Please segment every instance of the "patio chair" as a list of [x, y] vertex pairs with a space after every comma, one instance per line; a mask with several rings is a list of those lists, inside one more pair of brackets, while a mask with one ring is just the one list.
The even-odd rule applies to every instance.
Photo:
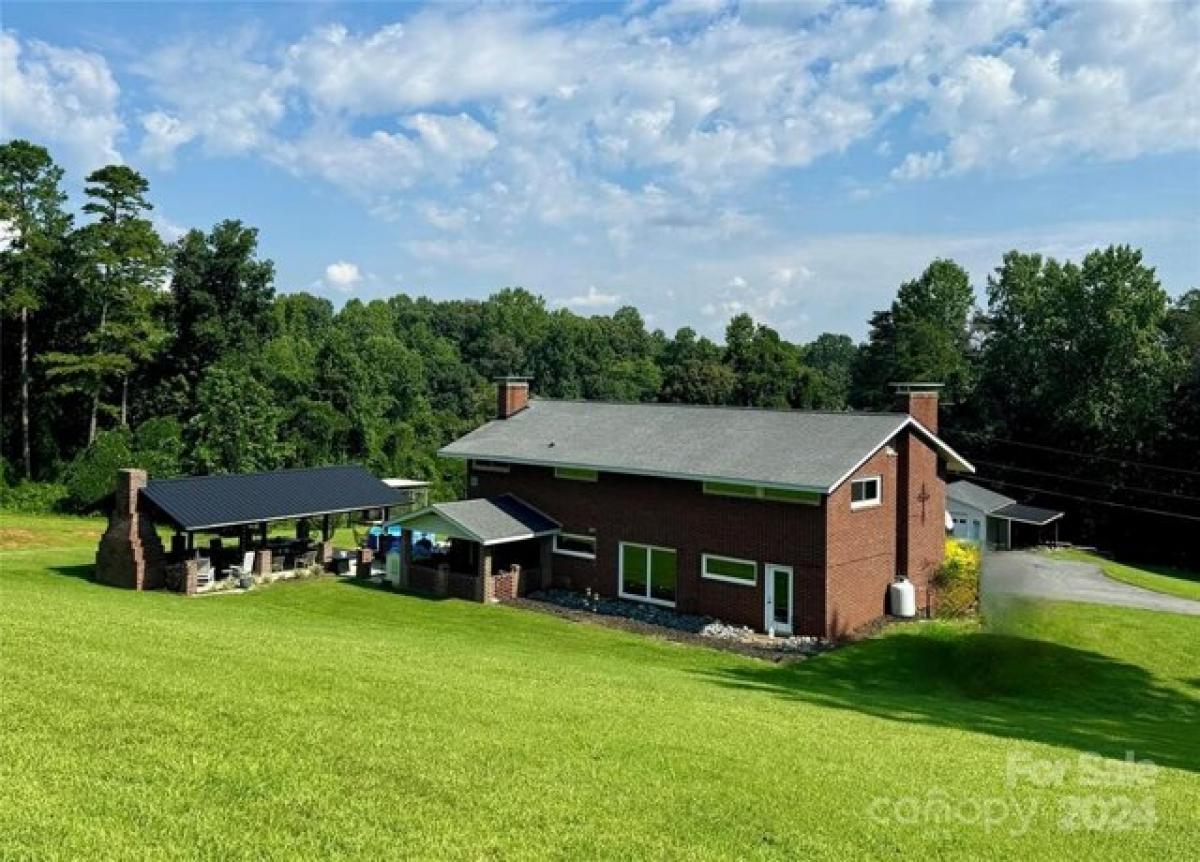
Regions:
[[243, 556], [243, 560], [241, 566], [233, 566], [223, 571], [227, 575], [233, 577], [252, 573], [255, 554], [253, 551], [246, 551]]
[[211, 559], [203, 557], [199, 557], [196, 561], [197, 565], [197, 571], [196, 584], [198, 589], [206, 589], [212, 585], [215, 574]]

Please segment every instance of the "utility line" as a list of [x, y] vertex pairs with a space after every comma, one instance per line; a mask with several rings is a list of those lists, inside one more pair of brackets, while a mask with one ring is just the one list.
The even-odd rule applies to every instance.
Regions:
[[1200, 477], [1200, 471], [1136, 461], [1091, 453], [1086, 453], [1043, 445], [1008, 439], [990, 437], [979, 432], [965, 431], [951, 431], [950, 436], [957, 434], [1000, 444], [1019, 446], [1084, 458], [1102, 460], [1120, 464], [1165, 471]]
[[1056, 491], [1017, 484], [1000, 480], [976, 477], [980, 481], [1056, 497], [1141, 512], [1143, 513], [1200, 522], [1200, 516], [1190, 515], [1181, 513], [1143, 507], [1075, 495]]
[[1092, 479], [1077, 477], [995, 462], [973, 459], [972, 463], [1004, 470], [1011, 470], [1061, 480], [1080, 483], [1109, 489], [1115, 491], [1128, 491], [1195, 502], [1200, 502], [1200, 497], [1133, 486], [1115, 484]]

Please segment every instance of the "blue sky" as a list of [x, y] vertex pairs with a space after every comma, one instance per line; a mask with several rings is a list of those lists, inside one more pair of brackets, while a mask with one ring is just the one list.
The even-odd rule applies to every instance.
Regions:
[[978, 288], [1010, 247], [1073, 258], [1111, 241], [1140, 245], [1173, 295], [1200, 283], [1200, 4], [1154, 2], [1061, 4], [1045, 2], [743, 3], [692, 0], [619, 4], [86, 4], [4, 2], [0, 46], [0, 137], [27, 136], [56, 153], [76, 193], [86, 170], [120, 160], [146, 173], [163, 235], [233, 216], [260, 228], [262, 251], [276, 262], [280, 290], [308, 290], [338, 301], [406, 293], [475, 298], [518, 283], [580, 313], [605, 313], [631, 303], [668, 332], [683, 324], [718, 336], [730, 315], [745, 310], [797, 340], [831, 330], [863, 335], [867, 316], [935, 256], [950, 256], [968, 267]]

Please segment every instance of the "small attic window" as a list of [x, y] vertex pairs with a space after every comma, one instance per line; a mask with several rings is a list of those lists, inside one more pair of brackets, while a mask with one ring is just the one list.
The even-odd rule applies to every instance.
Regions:
[[851, 509], [858, 509], [872, 507], [881, 505], [881, 477], [875, 476], [853, 480], [851, 484]]

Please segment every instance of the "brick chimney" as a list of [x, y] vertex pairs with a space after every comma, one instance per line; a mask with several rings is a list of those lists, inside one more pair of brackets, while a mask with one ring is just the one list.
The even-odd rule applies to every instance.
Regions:
[[890, 384], [896, 393], [896, 409], [911, 416], [933, 433], [938, 433], [939, 394], [944, 384], [923, 382], [903, 382]]
[[529, 400], [529, 384], [530, 378], [515, 376], [496, 377], [497, 387], [497, 419], [506, 419], [526, 408]]
[[139, 590], [160, 588], [164, 580], [164, 550], [160, 539], [150, 518], [140, 511], [140, 492], [147, 482], [147, 471], [138, 469], [122, 469], [117, 473], [113, 504], [108, 527], [102, 537], [97, 551], [95, 577], [99, 583]]

